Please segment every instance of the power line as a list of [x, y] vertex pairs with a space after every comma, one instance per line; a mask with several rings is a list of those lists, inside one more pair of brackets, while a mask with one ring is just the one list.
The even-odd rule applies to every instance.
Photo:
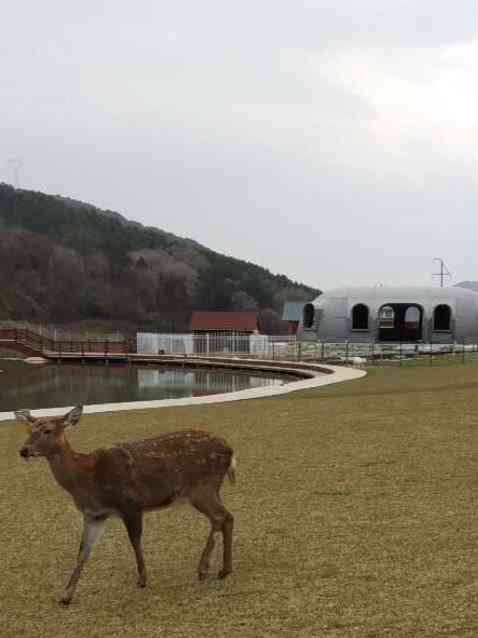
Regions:
[[435, 279], [438, 278], [440, 279], [440, 287], [442, 288], [444, 284], [445, 279], [447, 280], [451, 279], [452, 275], [445, 264], [442, 258], [434, 258], [433, 261], [437, 261], [440, 266], [440, 273], [433, 273], [431, 277]]

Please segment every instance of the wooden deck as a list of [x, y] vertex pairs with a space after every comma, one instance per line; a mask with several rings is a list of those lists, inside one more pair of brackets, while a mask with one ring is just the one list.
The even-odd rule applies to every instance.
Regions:
[[68, 359], [72, 360], [83, 359], [96, 360], [100, 359], [109, 361], [124, 360], [131, 354], [135, 353], [135, 340], [126, 338], [117, 339], [101, 338], [90, 338], [84, 339], [72, 337], [68, 338], [61, 337], [57, 338], [51, 331], [43, 331], [30, 327], [0, 327], [0, 347], [32, 356], [42, 356], [48, 359], [64, 360]]

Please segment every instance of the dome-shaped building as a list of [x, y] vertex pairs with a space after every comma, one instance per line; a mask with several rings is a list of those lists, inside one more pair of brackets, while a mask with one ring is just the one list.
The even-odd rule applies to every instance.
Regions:
[[366, 341], [401, 341], [405, 342], [432, 341], [438, 343], [447, 343], [464, 340], [478, 340], [478, 293], [470, 290], [458, 287], [437, 288], [433, 287], [399, 287], [377, 286], [375, 287], [352, 287], [336, 288], [324, 293], [311, 302], [304, 305], [300, 334], [303, 339]]

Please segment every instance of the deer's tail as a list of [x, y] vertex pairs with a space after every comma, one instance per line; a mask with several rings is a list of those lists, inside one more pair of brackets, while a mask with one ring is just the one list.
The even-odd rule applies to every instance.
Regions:
[[236, 467], [237, 465], [235, 457], [233, 453], [228, 469], [227, 470], [227, 474], [229, 481], [230, 479], [231, 484], [234, 484], [236, 480]]

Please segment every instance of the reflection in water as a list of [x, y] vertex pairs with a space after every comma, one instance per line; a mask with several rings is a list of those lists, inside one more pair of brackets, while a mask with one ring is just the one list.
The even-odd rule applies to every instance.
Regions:
[[202, 396], [212, 394], [237, 391], [246, 389], [280, 384], [285, 380], [283, 375], [276, 377], [262, 376], [255, 373], [253, 374], [220, 369], [196, 369], [188, 371], [187, 369], [140, 369], [136, 370], [138, 375], [138, 388], [143, 392], [156, 391], [160, 388], [167, 388], [173, 391], [178, 390], [182, 391], [181, 396]]
[[250, 388], [283, 383], [296, 378], [281, 374], [274, 375], [217, 369], [201, 369], [122, 366], [55, 364], [36, 367], [0, 359], [0, 367], [3, 371], [0, 375], [0, 411], [8, 411], [25, 408], [29, 409], [67, 406], [80, 403], [88, 404], [203, 396], [211, 394], [236, 391]]
[[194, 372], [185, 370], [165, 369], [137, 368], [137, 380], [139, 391], [147, 391], [151, 389], [155, 390], [159, 386], [184, 388], [184, 386], [191, 386], [194, 382]]

